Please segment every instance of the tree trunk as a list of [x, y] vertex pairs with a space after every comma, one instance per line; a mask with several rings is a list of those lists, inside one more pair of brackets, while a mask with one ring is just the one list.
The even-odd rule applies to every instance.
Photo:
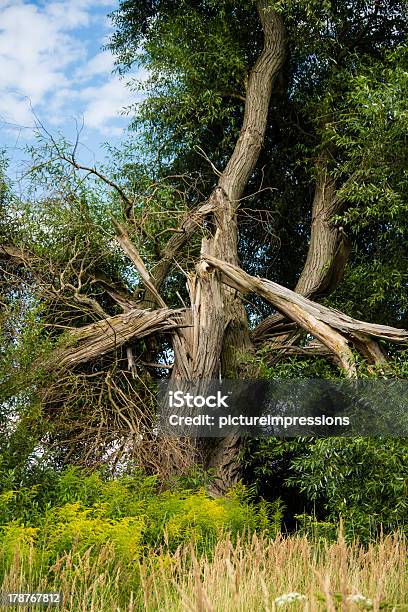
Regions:
[[[258, 160], [267, 124], [268, 111], [274, 78], [282, 66], [285, 53], [284, 31], [281, 17], [269, 9], [267, 1], [263, 0], [256, 5], [264, 32], [264, 48], [249, 76], [243, 125], [233, 153], [218, 181], [218, 185], [211, 195], [214, 232], [209, 238], [203, 238], [201, 252], [203, 257], [209, 255], [238, 266], [237, 244], [238, 240], [236, 212], [244, 190]], [[189, 380], [195, 381], [228, 376], [238, 376], [239, 355], [251, 349], [248, 321], [241, 297], [235, 290], [223, 284], [219, 273], [209, 274], [200, 264], [196, 266], [196, 274], [190, 278], [190, 293], [192, 313], [186, 316], [192, 325], [192, 332], [183, 335], [189, 346], [177, 340], [175, 344], [175, 366], [172, 377], [179, 378], [182, 371], [189, 374]], [[207, 467], [216, 467], [217, 478], [213, 493], [222, 493], [238, 481], [240, 474], [237, 456], [241, 441], [235, 435], [216, 441], [206, 458]], [[186, 363], [186, 350], [190, 357], [188, 367]]]
[[[312, 207], [311, 233], [308, 251], [305, 263], [295, 288], [296, 292], [305, 297], [316, 299], [326, 296], [334, 291], [343, 278], [344, 270], [350, 253], [351, 245], [349, 240], [342, 228], [336, 226], [333, 222], [333, 217], [341, 212], [343, 202], [338, 198], [335, 181], [328, 173], [327, 166], [329, 152], [325, 151], [316, 162], [316, 181]], [[253, 341], [258, 344], [272, 335], [274, 340], [278, 345], [288, 339], [288, 333], [279, 333], [286, 320], [280, 313], [266, 318], [257, 326], [252, 335]]]
[[[213, 378], [241, 378], [241, 355], [252, 351], [253, 347], [271, 337], [278, 351], [290, 350], [305, 354], [331, 355], [350, 378], [356, 375], [353, 347], [372, 363], [385, 368], [386, 360], [377, 343], [376, 337], [396, 342], [408, 342], [408, 332], [357, 320], [313, 301], [333, 291], [341, 280], [350, 250], [350, 244], [343, 230], [333, 223], [333, 217], [341, 211], [342, 204], [335, 183], [328, 171], [330, 152], [325, 150], [316, 162], [316, 182], [313, 200], [310, 243], [304, 267], [294, 291], [267, 280], [249, 276], [239, 267], [238, 250], [237, 210], [262, 148], [274, 80], [284, 62], [285, 50], [284, 28], [280, 15], [270, 8], [268, 0], [258, 0], [257, 8], [264, 35], [263, 49], [249, 76], [242, 129], [233, 152], [213, 191], [205, 202], [187, 215], [162, 251], [153, 270], [149, 272], [123, 225], [114, 221], [118, 243], [137, 271], [146, 290], [143, 301], [138, 301], [121, 285], [104, 276], [92, 277], [123, 310], [123, 314], [108, 316], [96, 299], [80, 293], [80, 278], [77, 288], [71, 285], [72, 297], [99, 318], [97, 322], [69, 332], [70, 342], [55, 349], [46, 367], [73, 368], [123, 347], [126, 352], [130, 370], [136, 370], [131, 346], [136, 339], [166, 332], [173, 339], [174, 365], [146, 363], [152, 367], [172, 368], [171, 381], [178, 385], [195, 380], [203, 390], [206, 381]], [[179, 468], [186, 463], [179, 459], [199, 457], [206, 466], [215, 468], [217, 479], [213, 489], [213, 494], [222, 494], [239, 480], [241, 474], [238, 458], [241, 442], [237, 434], [225, 438], [199, 442], [197, 446], [180, 443], [183, 452], [169, 454], [167, 464]], [[160, 291], [179, 252], [206, 220], [211, 220], [212, 231], [202, 239], [200, 260], [187, 278], [191, 306], [176, 310], [168, 307]], [[273, 305], [278, 313], [264, 320], [251, 335], [241, 293], [253, 291]], [[0, 256], [17, 267], [24, 266], [36, 272], [40, 264], [34, 256], [11, 245], [0, 247]], [[303, 329], [316, 339], [306, 347], [293, 346]], [[124, 200], [127, 216], [131, 215], [132, 203], [120, 187], [104, 179]], [[63, 158], [77, 169], [93, 172], [102, 179], [98, 172], [76, 164], [75, 159]], [[62, 272], [55, 294], [65, 291]], [[246, 369], [245, 376], [251, 378], [251, 372]]]

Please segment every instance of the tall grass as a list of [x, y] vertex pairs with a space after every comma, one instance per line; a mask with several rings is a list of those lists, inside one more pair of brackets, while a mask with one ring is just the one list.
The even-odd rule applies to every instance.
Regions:
[[[63, 610], [69, 612], [110, 612], [159, 611], [222, 612], [292, 610], [322, 611], [371, 609], [376, 610], [408, 610], [407, 566], [406, 561], [407, 546], [403, 536], [396, 534], [381, 538], [365, 548], [358, 543], [347, 544], [340, 534], [337, 542], [313, 541], [304, 536], [277, 537], [273, 539], [258, 535], [242, 537], [234, 541], [228, 536], [219, 540], [210, 556], [199, 555], [193, 545], [185, 545], [172, 552], [164, 547], [130, 564], [125, 564], [116, 558], [111, 546], [103, 546], [96, 555], [94, 549], [81, 554], [71, 550], [50, 567], [44, 565], [40, 568], [34, 554], [22, 557], [17, 550], [1, 585], [1, 591], [61, 591], [63, 595]], [[296, 601], [289, 603], [290, 593], [298, 593]], [[30, 610], [26, 606], [15, 610]]]

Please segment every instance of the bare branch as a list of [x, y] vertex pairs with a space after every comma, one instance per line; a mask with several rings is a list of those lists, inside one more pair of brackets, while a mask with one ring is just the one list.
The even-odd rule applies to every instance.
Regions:
[[99, 272], [92, 277], [90, 283], [93, 284], [98, 284], [103, 287], [106, 292], [125, 312], [134, 309], [140, 308], [140, 304], [137, 303], [137, 300], [131, 292], [127, 290], [126, 286], [120, 281], [116, 281], [107, 276], [105, 273]]
[[105, 354], [115, 350], [132, 340], [154, 334], [174, 330], [183, 325], [180, 319], [185, 310], [175, 310], [165, 308], [154, 311], [142, 310], [134, 310], [102, 320], [70, 332], [68, 346], [55, 349], [46, 367], [50, 369], [69, 367], [74, 367], [81, 363], [91, 361]]
[[312, 301], [280, 285], [269, 280], [251, 276], [238, 267], [204, 253], [202, 266], [209, 272], [214, 268], [220, 272], [222, 281], [243, 293], [250, 292], [256, 293], [271, 303], [276, 309], [310, 333], [328, 347], [337, 357], [349, 376], [355, 376], [355, 369], [353, 356], [347, 341], [361, 340], [361, 334], [382, 338], [395, 342], [408, 342], [408, 331], [391, 327], [364, 322], [352, 318], [345, 314]]
[[[75, 149], [71, 157], [66, 156], [58, 146], [57, 151], [61, 160], [66, 162], [78, 170], [81, 170], [95, 176], [107, 185], [114, 189], [119, 195], [125, 205], [124, 212], [125, 216], [129, 217], [133, 207], [133, 203], [122, 188], [115, 182], [109, 179], [94, 167], [89, 167], [78, 163], [74, 157]], [[56, 146], [55, 140], [52, 138], [53, 145]]]
[[96, 300], [75, 290], [74, 295], [75, 300], [80, 304], [85, 306], [89, 308], [97, 315], [102, 318], [108, 318], [108, 315], [101, 306]]
[[113, 219], [113, 222], [117, 232], [117, 239], [121, 247], [126, 254], [135, 266], [141, 277], [144, 284], [156, 301], [162, 308], [167, 306], [155, 287], [154, 280], [147, 270], [135, 246], [131, 241], [125, 228], [120, 223]]
[[195, 148], [201, 157], [207, 161], [216, 175], [220, 177], [222, 174], [215, 166], [213, 163], [202, 148], [198, 146], [195, 147]]

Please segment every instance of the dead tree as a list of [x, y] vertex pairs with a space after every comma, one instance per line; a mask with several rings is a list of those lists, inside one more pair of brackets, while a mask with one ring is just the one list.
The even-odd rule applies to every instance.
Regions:
[[[330, 356], [349, 377], [357, 376], [353, 348], [373, 364], [382, 365], [387, 361], [376, 340], [383, 339], [394, 342], [408, 342], [408, 331], [363, 322], [321, 305], [318, 300], [332, 291], [340, 282], [350, 249], [348, 240], [342, 229], [332, 223], [333, 216], [341, 212], [343, 203], [338, 195], [339, 189], [327, 168], [328, 157], [324, 152], [316, 162], [316, 182], [312, 210], [311, 238], [306, 261], [294, 291], [267, 280], [250, 276], [240, 268], [237, 248], [238, 240], [237, 213], [244, 191], [258, 161], [267, 125], [269, 107], [275, 81], [285, 59], [285, 31], [281, 16], [268, 8], [268, 2], [259, 0], [257, 8], [264, 35], [263, 49], [250, 74], [247, 87], [243, 124], [233, 152], [218, 180], [218, 184], [202, 205], [187, 214], [160, 253], [160, 258], [152, 273], [148, 271], [136, 247], [132, 242], [124, 225], [116, 221], [115, 226], [118, 243], [137, 271], [146, 290], [144, 302], [136, 302], [122, 289], [105, 278], [96, 279], [123, 310], [123, 314], [109, 317], [92, 304], [97, 322], [71, 332], [72, 342], [54, 352], [49, 367], [72, 368], [128, 345], [136, 339], [165, 332], [171, 334], [174, 354], [171, 376], [174, 380], [196, 381], [229, 375], [238, 377], [242, 375], [240, 355], [253, 351], [260, 343], [269, 342], [272, 351], [301, 350]], [[163, 285], [182, 249], [201, 228], [206, 220], [211, 220], [212, 232], [202, 238], [200, 259], [188, 274], [189, 305], [177, 311], [168, 307], [162, 295]], [[240, 442], [238, 436], [230, 436], [219, 441], [204, 461], [217, 469], [219, 493], [239, 480], [240, 470], [237, 458]], [[277, 313], [262, 321], [251, 333], [242, 295], [251, 291], [271, 303]], [[27, 265], [31, 256], [9, 245], [1, 248], [2, 257], [13, 261], [18, 265]], [[307, 347], [296, 347], [294, 329], [307, 331], [316, 340]], [[114, 185], [128, 208], [132, 205], [123, 191]], [[78, 169], [92, 170], [78, 165], [74, 159], [67, 159]], [[75, 294], [77, 300], [85, 299], [78, 290]]]

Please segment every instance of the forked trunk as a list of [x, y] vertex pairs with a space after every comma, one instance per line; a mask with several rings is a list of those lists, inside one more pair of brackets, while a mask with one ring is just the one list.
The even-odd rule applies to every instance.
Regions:
[[[285, 52], [284, 31], [281, 17], [269, 9], [267, 1], [263, 0], [256, 5], [264, 32], [264, 48], [249, 76], [243, 125], [234, 151], [211, 196], [214, 231], [210, 237], [203, 238], [201, 249], [202, 258], [208, 255], [238, 266], [237, 209], [244, 190], [258, 160], [267, 124], [268, 111], [274, 78], [282, 66]], [[194, 274], [190, 279], [190, 294], [192, 314], [186, 314], [192, 325], [191, 331], [183, 333], [183, 341], [177, 339], [175, 343], [175, 366], [172, 377], [179, 378], [183, 375], [193, 381], [239, 375], [238, 368], [239, 356], [251, 349], [251, 343], [247, 318], [242, 299], [238, 292], [222, 283], [219, 271], [209, 274], [199, 263]], [[205, 460], [207, 466], [216, 468], [217, 475], [214, 493], [221, 493], [237, 482], [240, 476], [238, 461], [239, 437], [231, 436], [216, 441], [207, 452]]]
[[[67, 335], [68, 342], [56, 348], [42, 368], [77, 368], [106, 354], [126, 350], [129, 368], [137, 376], [131, 345], [137, 340], [165, 332], [173, 338], [174, 364], [157, 364], [146, 358], [146, 366], [172, 369], [171, 382], [182, 386], [183, 381], [199, 383], [202, 390], [209, 379], [243, 377], [241, 356], [265, 341], [275, 353], [323, 354], [330, 357], [351, 377], [357, 376], [353, 347], [368, 361], [385, 370], [387, 362], [377, 342], [377, 338], [393, 342], [408, 342], [408, 331], [360, 321], [314, 301], [331, 293], [341, 280], [350, 250], [349, 242], [343, 230], [334, 223], [334, 217], [341, 212], [343, 204], [338, 195], [339, 191], [328, 170], [330, 151], [324, 150], [316, 161], [316, 182], [312, 208], [310, 243], [304, 267], [294, 291], [265, 279], [249, 276], [239, 265], [238, 248], [237, 210], [262, 148], [274, 80], [283, 63], [285, 54], [284, 26], [280, 15], [270, 8], [268, 0], [258, 0], [257, 8], [264, 35], [263, 49], [248, 78], [243, 125], [234, 150], [212, 193], [200, 207], [188, 213], [160, 253], [153, 269], [150, 273], [123, 224], [114, 221], [118, 243], [137, 271], [145, 288], [144, 301], [137, 301], [124, 284], [115, 282], [102, 273], [92, 278], [122, 310], [122, 314], [109, 316], [95, 297], [81, 293], [81, 276], [76, 287], [65, 282], [62, 273], [55, 294], [71, 287], [73, 300], [97, 319], [95, 323], [70, 330]], [[208, 467], [215, 468], [217, 478], [213, 488], [213, 494], [221, 494], [238, 481], [241, 475], [238, 457], [241, 441], [237, 434], [220, 439], [180, 445], [184, 450], [169, 457], [166, 465], [178, 467], [198, 458]], [[187, 279], [191, 305], [180, 309], [170, 309], [160, 291], [181, 250], [207, 220], [210, 228], [202, 239], [200, 259]], [[276, 308], [276, 314], [266, 319], [250, 334], [242, 294], [253, 291]], [[39, 264], [37, 256], [10, 245], [2, 245], [0, 249], [0, 258], [30, 269], [35, 277]], [[78, 165], [74, 158], [61, 157], [76, 169], [94, 173], [117, 191], [123, 201], [127, 220], [133, 205], [121, 188], [95, 170]], [[294, 346], [304, 331], [315, 339], [306, 346]], [[252, 377], [247, 368], [244, 376]]]

